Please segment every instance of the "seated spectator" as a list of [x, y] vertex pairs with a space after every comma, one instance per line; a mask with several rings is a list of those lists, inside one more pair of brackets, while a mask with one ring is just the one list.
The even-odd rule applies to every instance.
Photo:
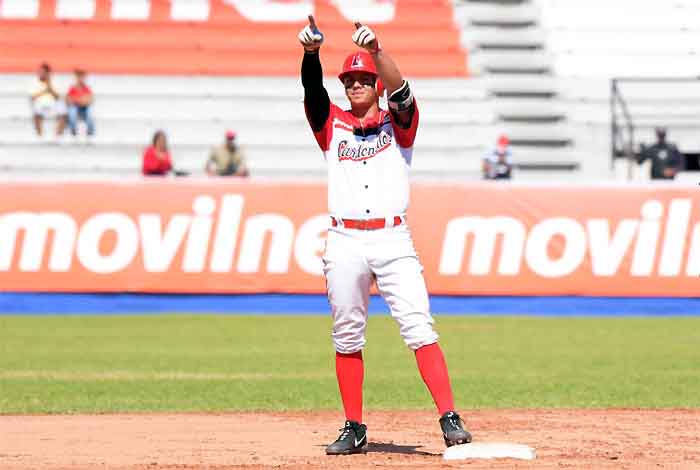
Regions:
[[32, 83], [30, 89], [30, 96], [34, 126], [37, 136], [43, 136], [43, 119], [56, 118], [56, 138], [60, 137], [64, 131], [66, 123], [66, 114], [65, 103], [60, 99], [60, 95], [52, 82], [51, 75], [51, 69], [48, 63], [41, 63], [37, 73], [37, 77]]
[[87, 135], [88, 139], [94, 135], [95, 131], [95, 126], [91, 110], [94, 99], [93, 93], [90, 87], [85, 83], [86, 72], [79, 69], [75, 71], [75, 82], [69, 89], [66, 99], [68, 111], [68, 123], [71, 133], [74, 137], [78, 137], [78, 121], [84, 121], [87, 127]]
[[482, 170], [484, 179], [510, 179], [512, 171], [512, 162], [511, 153], [508, 136], [502, 135], [499, 139], [496, 148], [483, 158]]
[[674, 144], [667, 142], [666, 137], [666, 128], [659, 127], [655, 129], [657, 142], [649, 148], [642, 144], [640, 151], [636, 156], [638, 164], [644, 163], [647, 159], [651, 159], [651, 179], [674, 179], [677, 173], [683, 169], [683, 156]]
[[144, 176], [165, 175], [170, 174], [173, 170], [171, 158], [167, 144], [167, 139], [164, 131], [158, 130], [154, 135], [152, 141], [152, 145], [146, 148], [143, 154], [143, 160], [142, 171]]
[[208, 175], [213, 176], [238, 176], [245, 177], [249, 176], [249, 171], [247, 167], [245, 158], [242, 153], [236, 141], [236, 133], [230, 130], [225, 133], [225, 140], [223, 144], [212, 149], [209, 160], [207, 162], [205, 169]]

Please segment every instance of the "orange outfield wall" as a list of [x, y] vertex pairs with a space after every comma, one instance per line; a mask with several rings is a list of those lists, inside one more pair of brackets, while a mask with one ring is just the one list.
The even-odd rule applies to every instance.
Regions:
[[[320, 293], [324, 291], [321, 257], [327, 225], [325, 185], [315, 184], [219, 180], [159, 180], [88, 183], [10, 183], [0, 186], [0, 288], [6, 291], [255, 293], [264, 292]], [[451, 185], [413, 184], [409, 221], [431, 294], [669, 296], [697, 296], [700, 278], [700, 200], [697, 189], [666, 185], [645, 186], [545, 187], [491, 184]]]
[[[355, 47], [350, 38], [354, 29], [351, 15], [363, 13], [352, 8], [352, 2], [345, 1], [345, 9], [330, 0], [300, 1], [287, 0], [248, 2], [237, 0], [138, 0], [146, 6], [143, 18], [123, 19], [124, 14], [139, 14], [138, 8], [116, 8], [126, 0], [96, 0], [71, 3], [67, 0], [40, 0], [36, 8], [1, 6], [25, 0], [0, 0], [0, 72], [33, 72], [41, 61], [49, 61], [56, 70], [67, 71], [79, 67], [94, 73], [245, 75], [298, 75], [302, 51], [297, 38], [307, 13], [313, 13], [326, 38], [322, 54], [326, 74], [336, 75], [345, 56]], [[366, 22], [376, 30], [383, 46], [397, 61], [405, 75], [411, 77], [450, 77], [466, 75], [466, 55], [460, 44], [459, 31], [453, 20], [453, 7], [448, 0], [374, 0], [381, 15]], [[201, 4], [201, 9], [177, 9], [183, 1]]]

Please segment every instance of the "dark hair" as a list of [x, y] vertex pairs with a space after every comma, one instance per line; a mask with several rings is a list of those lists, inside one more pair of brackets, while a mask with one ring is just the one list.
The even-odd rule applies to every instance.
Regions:
[[86, 73], [85, 69], [80, 68], [76, 68], [74, 71], [75, 74], [78, 75], [85, 75]]
[[42, 62], [39, 67], [39, 68], [44, 70], [47, 72], [51, 72], [51, 68], [49, 64], [46, 62]]
[[161, 136], [166, 140], [166, 149], [167, 147], [167, 138], [166, 133], [162, 130], [157, 130], [154, 134], [152, 140], [152, 145], [155, 146], [157, 141], [158, 137]]

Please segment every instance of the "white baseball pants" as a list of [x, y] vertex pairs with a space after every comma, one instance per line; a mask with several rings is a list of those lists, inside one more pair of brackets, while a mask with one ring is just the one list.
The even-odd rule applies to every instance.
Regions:
[[428, 295], [422, 272], [423, 268], [417, 257], [408, 227], [403, 224], [396, 227], [373, 230], [346, 229], [340, 226], [329, 228], [325, 252], [323, 257], [328, 296], [333, 320], [332, 338], [337, 352], [347, 354], [362, 350], [366, 343], [365, 334], [367, 321], [370, 285], [376, 280], [378, 290], [389, 306], [393, 318], [399, 323], [401, 337], [412, 351], [435, 342], [439, 339], [433, 328], [434, 321], [430, 313]]

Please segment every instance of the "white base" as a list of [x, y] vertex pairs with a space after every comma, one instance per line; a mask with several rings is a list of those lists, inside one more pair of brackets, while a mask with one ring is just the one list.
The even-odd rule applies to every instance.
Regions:
[[506, 443], [470, 443], [468, 444], [456, 445], [446, 449], [443, 456], [444, 460], [486, 459], [501, 458], [510, 458], [528, 460], [535, 460], [535, 450], [527, 445]]

